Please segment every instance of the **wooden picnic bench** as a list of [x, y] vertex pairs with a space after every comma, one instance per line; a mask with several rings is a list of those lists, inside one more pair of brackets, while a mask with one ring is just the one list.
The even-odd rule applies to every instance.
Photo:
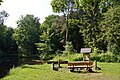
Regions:
[[79, 61], [75, 62], [68, 62], [68, 70], [69, 68], [72, 73], [74, 70], [75, 69], [79, 70], [78, 69], [80, 70], [85, 69], [90, 72], [91, 70], [92, 72], [93, 62], [91, 61]]

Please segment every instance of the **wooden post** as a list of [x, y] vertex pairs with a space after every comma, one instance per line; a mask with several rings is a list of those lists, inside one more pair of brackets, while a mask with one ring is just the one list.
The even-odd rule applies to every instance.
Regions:
[[95, 67], [94, 68], [96, 71], [97, 67], [97, 61], [95, 59], [94, 64]]
[[53, 61], [52, 65], [52, 69], [55, 70], [54, 63]]
[[81, 48], [81, 53], [83, 53], [83, 61], [90, 61], [90, 58], [91, 48]]
[[60, 68], [60, 60], [58, 60], [58, 68]]
[[83, 54], [83, 61], [85, 61], [85, 54]]
[[90, 61], [90, 53], [83, 53], [83, 61]]

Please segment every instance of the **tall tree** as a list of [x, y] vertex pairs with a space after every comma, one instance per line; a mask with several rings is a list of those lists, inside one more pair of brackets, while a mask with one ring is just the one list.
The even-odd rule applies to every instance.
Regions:
[[102, 34], [101, 39], [103, 40], [104, 38], [104, 41], [108, 44], [107, 47], [108, 51], [110, 51], [114, 53], [115, 54], [120, 54], [119, 51], [120, 53], [119, 47], [120, 49], [120, 1], [118, 0], [119, 1], [115, 0], [117, 1], [113, 1], [111, 6], [108, 10], [104, 15], [105, 16], [103, 22], [102, 20], [102, 25], [101, 32], [105, 34]]
[[41, 27], [42, 33], [40, 36], [40, 40], [42, 40], [38, 43], [36, 43], [36, 44], [38, 48], [37, 48], [39, 52], [43, 55], [44, 55], [44, 59], [47, 55], [48, 56], [52, 54], [56, 54], [54, 53], [58, 50], [62, 50], [63, 48], [63, 41], [62, 43], [63, 39], [64, 35], [63, 37], [64, 33], [64, 25], [63, 25], [65, 20], [64, 17], [63, 17], [56, 15], [49, 15], [49, 16], [44, 19], [46, 20], [42, 23]]
[[17, 45], [15, 41], [12, 37], [12, 36], [14, 32], [14, 30], [13, 29], [6, 26], [2, 24], [0, 24], [0, 67], [2, 63], [3, 65], [1, 66], [6, 65], [9, 67], [12, 67], [12, 65], [18, 65], [18, 58], [19, 60], [18, 55], [18, 51], [17, 53], [18, 49]]
[[37, 48], [35, 44], [36, 43], [38, 43], [40, 41], [39, 36], [41, 32], [40, 27], [39, 18], [38, 17], [34, 17], [34, 15], [28, 15], [24, 16], [21, 16], [20, 20], [17, 21], [18, 26], [13, 37], [16, 41], [18, 45], [19, 50], [22, 55], [25, 56], [29, 57], [34, 56], [38, 54]]
[[42, 32], [40, 36], [40, 42], [35, 44], [37, 45], [37, 48], [38, 52], [39, 50], [40, 56], [42, 59], [46, 59], [46, 57], [48, 57], [51, 53], [53, 48], [52, 47], [54, 43], [50, 41], [52, 41], [52, 39], [51, 39], [54, 33], [52, 26], [53, 23], [55, 18], [57, 17], [54, 15], [48, 15], [50, 16], [46, 17], [44, 22], [42, 23], [41, 28]]
[[81, 16], [80, 20], [80, 24], [82, 24], [81, 26], [81, 30], [79, 31], [83, 34], [84, 42], [86, 47], [98, 47], [98, 43], [99, 43], [97, 39], [98, 39], [100, 30], [99, 24], [102, 18], [102, 10], [104, 9], [104, 5], [102, 8], [101, 4], [102, 5], [106, 2], [102, 0], [82, 0], [78, 1], [80, 0], [75, 0], [75, 4], [77, 9], [81, 11], [82, 9], [83, 14]]
[[64, 14], [64, 17], [66, 17], [66, 24], [65, 29], [66, 27], [65, 32], [65, 44], [68, 40], [68, 15], [70, 11], [71, 8], [72, 10], [72, 6], [74, 2], [73, 0], [58, 0], [60, 1], [56, 0], [52, 0], [51, 4], [53, 11], [53, 12], [62, 13]]

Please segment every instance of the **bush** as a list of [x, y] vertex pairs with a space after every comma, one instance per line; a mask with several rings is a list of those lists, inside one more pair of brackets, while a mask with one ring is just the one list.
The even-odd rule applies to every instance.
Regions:
[[116, 61], [119, 62], [120, 62], [120, 55], [117, 55]]
[[74, 51], [73, 47], [72, 42], [66, 42], [66, 43], [65, 47], [64, 45], [65, 49], [63, 52], [63, 55], [68, 55], [74, 53]]
[[[91, 54], [89, 55], [91, 55], [90, 58], [92, 61], [105, 62], [120, 62], [120, 55], [114, 54], [111, 52], [106, 52], [106, 53], [102, 51], [104, 50], [100, 50], [96, 48], [94, 48]], [[57, 53], [61, 54], [59, 55], [53, 59], [55, 60], [59, 60], [59, 59], [63, 60], [74, 61], [83, 61], [83, 57], [82, 54], [75, 54], [71, 53], [73, 54], [69, 54], [67, 53], [66, 55], [61, 53], [62, 52], [58, 50]]]
[[100, 57], [100, 62], [113, 62], [112, 57], [113, 55], [110, 53], [103, 53], [99, 55]]
[[92, 52], [91, 57], [90, 56], [91, 60], [95, 61], [93, 60], [100, 61], [100, 54], [104, 52], [103, 51], [98, 49], [99, 48], [94, 48]]
[[96, 61], [94, 60], [99, 61], [100, 61], [100, 56], [98, 55], [93, 55], [89, 58], [93, 61]]
[[74, 61], [82, 61], [83, 59], [83, 57], [77, 57], [72, 60]]
[[94, 60], [101, 62], [120, 62], [120, 56], [118, 55], [116, 55], [111, 52], [107, 52], [105, 53], [92, 53], [91, 58], [91, 60], [95, 61]]

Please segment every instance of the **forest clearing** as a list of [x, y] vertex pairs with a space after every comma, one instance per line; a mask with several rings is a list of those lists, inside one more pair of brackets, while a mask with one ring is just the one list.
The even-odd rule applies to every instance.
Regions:
[[[120, 0], [47, 0], [15, 0], [13, 3], [9, 0], [0, 0], [0, 79], [3, 80], [120, 80]], [[7, 26], [6, 22], [12, 23], [12, 19], [16, 19], [15, 22], [16, 26]], [[44, 21], [40, 22], [43, 17], [44, 17]], [[9, 17], [13, 17], [9, 21]], [[47, 64], [49, 60], [51, 64]], [[94, 66], [97, 70], [93, 70]], [[17, 14], [20, 14], [19, 19]]]
[[11, 69], [9, 73], [3, 78], [0, 80], [120, 80], [120, 63], [98, 63], [98, 65], [101, 69], [102, 70], [97, 70], [93, 72], [90, 73], [86, 72], [69, 72], [68, 68], [67, 70], [67, 65], [60, 65], [64, 67], [62, 68], [61, 68], [57, 71], [52, 70], [51, 66], [50, 64], [36, 65], [25, 65], [15, 68]]

